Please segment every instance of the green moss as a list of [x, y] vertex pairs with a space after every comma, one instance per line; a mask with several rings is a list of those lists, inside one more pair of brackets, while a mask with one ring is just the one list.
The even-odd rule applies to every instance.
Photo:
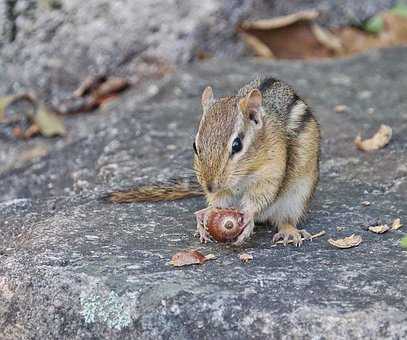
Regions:
[[376, 34], [380, 32], [384, 29], [384, 22], [383, 18], [379, 15], [377, 15], [369, 19], [364, 23], [363, 28], [367, 32]]
[[407, 249], [407, 235], [403, 237], [400, 241], [401, 248], [402, 247], [404, 247], [402, 248]]

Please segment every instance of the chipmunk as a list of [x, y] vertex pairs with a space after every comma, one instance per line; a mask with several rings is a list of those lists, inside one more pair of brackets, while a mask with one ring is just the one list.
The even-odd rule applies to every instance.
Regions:
[[[300, 245], [303, 237], [310, 236], [305, 230], [298, 230], [297, 226], [304, 215], [315, 190], [319, 176], [320, 135], [319, 124], [304, 100], [300, 98], [290, 86], [274, 78], [255, 79], [239, 90], [236, 96], [215, 98], [212, 88], [208, 86], [203, 92], [201, 100], [202, 106], [202, 115], [193, 145], [196, 178], [188, 181], [176, 181], [170, 185], [148, 186], [136, 188], [126, 192], [115, 192], [108, 195], [111, 202], [132, 202], [170, 200], [205, 194], [209, 207], [228, 208], [238, 208], [243, 214], [243, 230], [234, 242], [235, 245], [240, 245], [251, 236], [256, 222], [267, 223], [277, 226], [277, 232], [273, 237], [272, 242], [282, 239], [285, 245], [292, 238], [294, 245]], [[204, 226], [205, 209], [197, 213], [197, 229], [201, 242], [211, 240]]]

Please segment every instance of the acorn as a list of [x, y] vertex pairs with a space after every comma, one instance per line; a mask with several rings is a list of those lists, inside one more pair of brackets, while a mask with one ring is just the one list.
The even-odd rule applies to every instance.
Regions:
[[222, 209], [216, 208], [210, 210], [207, 214], [205, 221], [205, 225], [208, 232], [215, 241], [222, 242], [230, 242], [235, 240], [239, 236], [243, 229], [243, 214], [239, 210], [231, 209]]

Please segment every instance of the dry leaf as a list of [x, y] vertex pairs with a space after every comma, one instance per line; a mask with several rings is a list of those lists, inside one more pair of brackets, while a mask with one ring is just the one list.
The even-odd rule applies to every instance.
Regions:
[[242, 262], [247, 263], [252, 260], [253, 260], [253, 256], [249, 254], [245, 253], [242, 254], [241, 255], [240, 253], [239, 258]]
[[387, 225], [379, 225], [377, 226], [372, 226], [367, 229], [370, 231], [378, 234], [382, 234], [390, 230], [390, 227]]
[[169, 263], [173, 266], [178, 267], [197, 264], [202, 264], [205, 262], [216, 258], [213, 254], [209, 254], [205, 256], [203, 254], [196, 250], [190, 250], [186, 251], [183, 251], [179, 252], [174, 255]]
[[364, 140], [362, 140], [361, 135], [357, 136], [354, 142], [357, 148], [363, 151], [371, 151], [376, 150], [382, 148], [389, 143], [390, 140], [392, 136], [392, 130], [389, 126], [382, 124], [379, 129], [374, 136], [368, 139]]
[[27, 139], [31, 138], [41, 133], [40, 129], [37, 124], [32, 124], [28, 129], [24, 131], [24, 138]]
[[64, 114], [70, 114], [91, 111], [117, 98], [117, 94], [121, 92], [131, 85], [127, 79], [118, 77], [108, 77], [105, 75], [87, 77], [82, 84], [75, 90], [72, 97], [65, 100], [57, 106], [57, 112]]
[[38, 127], [42, 135], [47, 136], [45, 137], [50, 137], [58, 135], [65, 135], [65, 128], [62, 120], [57, 116], [53, 113], [47, 110], [45, 106], [39, 105], [38, 109], [34, 117], [34, 122]]
[[400, 218], [398, 218], [393, 221], [391, 229], [393, 230], [397, 230], [401, 228], [404, 225], [400, 223], [402, 222], [401, 221]]
[[85, 96], [87, 97], [75, 97], [67, 99], [58, 104], [56, 107], [57, 112], [61, 114], [71, 114], [83, 112], [88, 112], [93, 110], [97, 108], [99, 104], [98, 104], [94, 98], [90, 96]]
[[88, 95], [99, 87], [102, 83], [106, 81], [107, 77], [106, 75], [98, 75], [96, 76], [90, 76], [86, 78], [83, 82], [73, 93], [74, 96], [79, 97], [83, 97], [87, 95]]
[[129, 85], [129, 83], [127, 79], [116, 77], [111, 77], [113, 78], [108, 78], [105, 82], [101, 83], [94, 91], [92, 91], [91, 95], [99, 102], [103, 101], [104, 98], [110, 97], [126, 89]]
[[273, 58], [274, 56], [272, 52], [269, 47], [258, 38], [255, 36], [248, 33], [241, 32], [240, 35], [243, 40], [246, 44], [248, 46], [252, 49], [253, 49], [256, 55], [260, 57], [269, 58]]
[[338, 248], [344, 249], [349, 248], [355, 247], [359, 245], [362, 241], [362, 239], [360, 235], [358, 235], [352, 234], [351, 236], [340, 239], [335, 240], [331, 239], [328, 239], [328, 242], [332, 245]]
[[267, 46], [273, 54], [275, 58], [294, 58], [299, 59], [340, 57], [360, 53], [373, 48], [379, 48], [403, 45], [407, 43], [407, 21], [405, 15], [402, 15], [393, 9], [379, 15], [379, 21], [376, 20], [376, 27], [379, 22], [379, 29], [375, 28], [375, 31], [380, 31], [376, 34], [372, 34], [356, 27], [349, 26], [333, 28], [328, 31], [318, 26], [314, 26], [313, 20], [318, 16], [318, 12], [314, 11], [305, 11], [281, 17], [254, 21], [245, 21], [241, 24], [240, 29], [254, 36]]
[[252, 21], [244, 21], [242, 24], [242, 28], [247, 29], [257, 29], [266, 30], [284, 27], [292, 24], [299, 21], [310, 21], [316, 19], [319, 15], [318, 11], [312, 10], [305, 10], [307, 11], [302, 11], [285, 16], [268, 19], [264, 19]]
[[344, 48], [341, 41], [336, 35], [316, 24], [313, 24], [311, 27], [313, 33], [318, 42], [327, 48], [337, 53], [338, 54], [342, 54], [344, 49]]

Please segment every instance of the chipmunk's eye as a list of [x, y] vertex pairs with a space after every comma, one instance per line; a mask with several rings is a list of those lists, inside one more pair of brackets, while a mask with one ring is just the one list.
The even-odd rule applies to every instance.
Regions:
[[241, 151], [242, 149], [242, 144], [241, 139], [240, 137], [236, 137], [233, 142], [232, 145], [232, 155], [237, 153]]
[[194, 141], [193, 146], [193, 148], [196, 155], [198, 155], [197, 148], [196, 149], [196, 144]]

